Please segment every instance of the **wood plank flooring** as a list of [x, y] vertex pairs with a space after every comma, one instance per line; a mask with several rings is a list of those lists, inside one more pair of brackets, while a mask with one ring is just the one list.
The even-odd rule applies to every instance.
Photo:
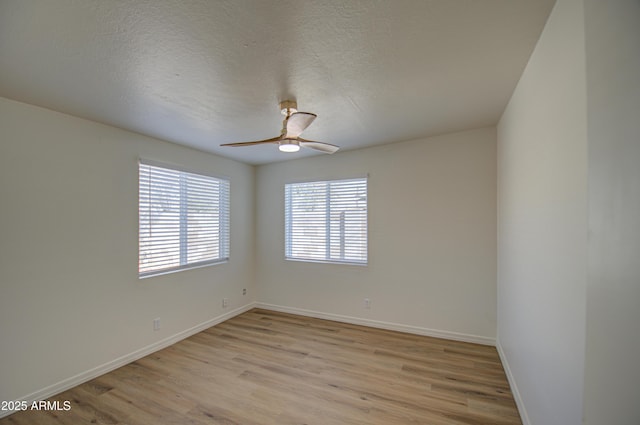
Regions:
[[514, 401], [496, 350], [492, 347], [419, 336], [263, 310], [254, 309], [155, 353], [58, 395], [49, 400], [71, 401], [70, 411], [22, 411], [0, 420], [0, 425], [97, 424], [228, 424], [255, 425], [282, 424], [385, 424], [489, 424], [494, 425], [521, 424]]

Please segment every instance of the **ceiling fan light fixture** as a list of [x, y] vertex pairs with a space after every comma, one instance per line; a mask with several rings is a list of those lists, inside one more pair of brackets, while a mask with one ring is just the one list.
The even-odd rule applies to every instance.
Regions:
[[284, 140], [279, 142], [279, 150], [282, 152], [286, 152], [291, 153], [296, 152], [300, 150], [300, 146], [298, 141], [286, 139]]

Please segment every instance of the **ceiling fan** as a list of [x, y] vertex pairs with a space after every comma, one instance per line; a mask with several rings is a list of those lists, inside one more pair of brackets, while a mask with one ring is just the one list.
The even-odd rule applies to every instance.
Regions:
[[300, 137], [299, 136], [313, 121], [317, 117], [314, 113], [300, 112], [297, 111], [297, 105], [296, 101], [287, 100], [280, 102], [280, 107], [281, 113], [285, 116], [280, 136], [264, 140], [244, 142], [221, 144], [221, 146], [230, 146], [234, 147], [255, 145], [262, 144], [278, 144], [279, 150], [283, 152], [297, 152], [302, 147], [308, 148], [330, 154], [335, 153], [340, 147], [327, 143], [307, 140]]

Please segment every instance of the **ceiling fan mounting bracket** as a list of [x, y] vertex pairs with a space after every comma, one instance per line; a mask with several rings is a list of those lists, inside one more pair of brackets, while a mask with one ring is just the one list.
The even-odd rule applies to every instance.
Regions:
[[296, 112], [297, 112], [297, 102], [293, 100], [285, 100], [280, 102], [279, 107], [280, 105], [281, 114], [285, 116], [288, 116]]

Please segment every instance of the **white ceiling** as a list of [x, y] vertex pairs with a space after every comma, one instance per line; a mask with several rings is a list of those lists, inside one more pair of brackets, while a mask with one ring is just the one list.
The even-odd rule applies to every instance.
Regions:
[[141, 0], [0, 0], [0, 96], [44, 107], [201, 149], [254, 165], [316, 154], [313, 150], [285, 155], [275, 145], [235, 148], [218, 146], [222, 143], [268, 138], [279, 135], [282, 118], [277, 105], [280, 100], [296, 98], [300, 110], [319, 115], [302, 137], [339, 145], [343, 151], [496, 124], [541, 32], [555, 0], [229, 0], [225, 1]]

